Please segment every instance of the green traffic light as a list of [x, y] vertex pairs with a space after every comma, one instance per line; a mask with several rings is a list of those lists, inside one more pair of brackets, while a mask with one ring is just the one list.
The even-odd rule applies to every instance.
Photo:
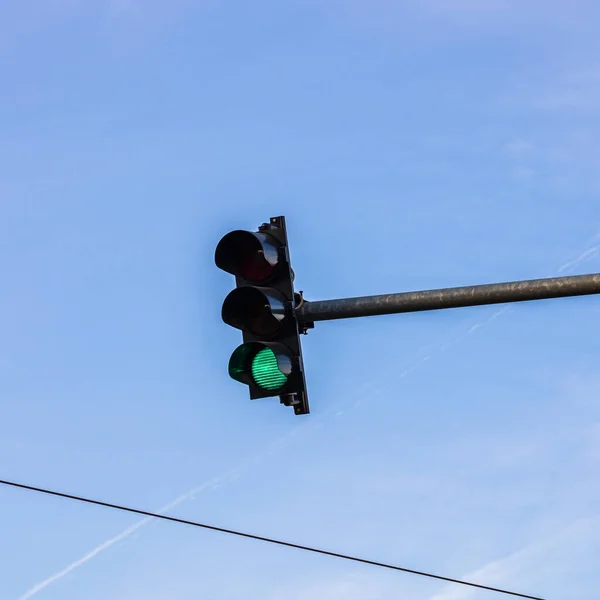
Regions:
[[287, 376], [280, 371], [277, 359], [273, 351], [269, 348], [264, 348], [256, 354], [252, 361], [251, 368], [252, 376], [257, 385], [265, 390], [272, 391], [281, 388], [287, 382]]
[[250, 386], [250, 390], [252, 399], [278, 395], [288, 387], [293, 370], [293, 358], [288, 348], [280, 343], [245, 342], [234, 351], [229, 362], [229, 374], [233, 379]]

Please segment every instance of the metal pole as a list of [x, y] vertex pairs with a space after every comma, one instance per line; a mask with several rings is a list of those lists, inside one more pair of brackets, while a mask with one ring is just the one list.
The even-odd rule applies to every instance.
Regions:
[[480, 285], [360, 297], [309, 302], [301, 303], [296, 312], [298, 320], [304, 324], [319, 321], [441, 309], [545, 299], [595, 294], [600, 293], [600, 274], [581, 275]]

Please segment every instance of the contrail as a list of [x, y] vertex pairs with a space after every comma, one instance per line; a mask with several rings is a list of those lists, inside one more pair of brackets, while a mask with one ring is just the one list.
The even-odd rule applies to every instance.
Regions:
[[19, 597], [19, 600], [27, 600], [45, 588], [68, 574], [114, 544], [124, 539], [151, 520], [150, 516], [142, 519], [116, 536], [106, 541], [95, 548], [76, 561], [72, 563], [60, 571], [32, 587]]
[[[517, 550], [502, 558], [492, 560], [464, 577], [472, 581], [484, 580], [498, 585], [507, 580], [523, 579], [525, 573], [539, 573], [540, 564], [550, 571], [554, 567], [562, 563], [567, 555], [572, 554], [574, 542], [581, 554], [589, 554], [589, 545], [596, 544], [600, 520], [599, 515], [591, 515], [578, 518], [540, 540], [531, 543]], [[472, 595], [471, 591], [448, 586], [432, 596], [428, 600], [467, 600]], [[543, 577], [537, 577], [541, 581]]]
[[570, 261], [561, 266], [558, 270], [559, 273], [564, 271], [582, 262], [595, 256], [600, 250], [600, 245], [596, 245], [596, 246], [589, 248], [582, 253], [579, 257], [572, 261]]
[[[242, 465], [230, 470], [225, 473], [189, 490], [166, 504], [155, 512], [162, 514], [188, 500], [192, 500], [196, 495], [207, 490], [216, 488], [239, 477], [244, 468], [257, 462], [282, 446], [289, 439], [296, 435], [298, 431], [317, 426], [317, 422], [310, 424], [304, 424], [296, 427], [269, 444], [261, 451], [248, 458]], [[41, 591], [86, 563], [100, 553], [128, 537], [136, 531], [154, 520], [151, 516], [141, 519], [117, 535], [100, 544], [60, 571], [29, 588], [18, 600], [28, 600]]]
[[[416, 370], [429, 360], [440, 352], [444, 352], [465, 339], [465, 337], [469, 336], [493, 322], [497, 318], [514, 310], [509, 304], [495, 311], [488, 317], [471, 325], [468, 330], [464, 331], [453, 338], [447, 338], [442, 342], [434, 346], [427, 354], [416, 359], [409, 367], [405, 368], [399, 372], [398, 377], [402, 378]], [[586, 242], [587, 248], [583, 251], [575, 258], [556, 268], [548, 275], [550, 276], [570, 270], [574, 267], [593, 258], [600, 253], [600, 244], [596, 243], [600, 240], [600, 230], [590, 239]], [[362, 389], [368, 388], [371, 392], [368, 399], [360, 398], [353, 404], [356, 408], [380, 392], [386, 385], [387, 376], [397, 369], [397, 365], [392, 365], [386, 372], [378, 377], [381, 382], [378, 386], [373, 387], [367, 383]], [[337, 412], [336, 416], [342, 413]]]
[[[48, 586], [54, 583], [84, 564], [100, 553], [129, 536], [133, 533], [153, 520], [150, 516], [140, 520], [114, 537], [102, 543], [89, 552], [60, 571], [28, 589], [18, 600], [28, 600]], [[496, 311], [489, 317], [472, 325], [466, 332], [442, 343], [434, 347], [432, 351], [416, 360], [411, 365], [400, 372], [398, 376], [402, 378], [413, 372], [439, 352], [445, 351], [476, 331], [486, 326], [500, 316], [509, 312], [509, 306]], [[282, 446], [300, 431], [319, 426], [328, 415], [338, 416], [344, 412], [337, 410], [341, 404], [346, 404], [347, 398], [333, 404], [320, 420], [313, 420], [310, 425], [304, 424], [296, 427], [271, 443], [262, 451], [249, 458], [246, 464], [254, 464], [274, 450]], [[190, 490], [162, 507], [157, 512], [161, 514], [192, 498], [197, 494], [237, 478], [241, 473], [244, 467], [239, 467], [231, 470], [226, 473]], [[564, 264], [557, 269], [559, 273], [569, 269], [595, 256], [600, 251], [600, 245], [595, 245], [586, 249], [575, 259]], [[366, 400], [360, 398], [363, 391], [370, 390], [370, 398], [382, 389], [383, 383], [373, 389], [372, 382], [368, 382], [359, 388], [359, 399], [353, 404], [356, 408]], [[596, 243], [600, 237], [600, 231], [591, 240]], [[392, 372], [397, 369], [397, 365], [393, 365], [388, 371]], [[378, 379], [385, 379], [378, 375]]]
[[[35, 585], [25, 592], [18, 600], [27, 600], [48, 586], [62, 578], [74, 570], [86, 563], [100, 553], [131, 535], [133, 533], [154, 519], [151, 517], [145, 517], [115, 536], [102, 543], [89, 552], [60, 571]], [[190, 490], [160, 508], [157, 512], [161, 514], [192, 498], [197, 494], [211, 488], [237, 476], [238, 472], [234, 469], [224, 474]]]

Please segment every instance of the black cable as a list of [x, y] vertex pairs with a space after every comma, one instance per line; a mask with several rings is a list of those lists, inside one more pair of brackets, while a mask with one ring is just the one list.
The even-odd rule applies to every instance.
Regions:
[[86, 503], [110, 508], [155, 518], [202, 528], [279, 545], [320, 554], [394, 570], [473, 587], [533, 600], [545, 600], [542, 598], [533, 596], [456, 579], [365, 559], [283, 541], [196, 522], [123, 506], [76, 496], [46, 489], [4, 480], [0, 480], [0, 484]]

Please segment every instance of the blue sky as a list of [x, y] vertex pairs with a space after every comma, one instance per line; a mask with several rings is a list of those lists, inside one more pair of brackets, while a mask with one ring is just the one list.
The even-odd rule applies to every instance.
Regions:
[[[245, 387], [227, 377], [226, 363], [241, 336], [220, 321], [220, 305], [234, 282], [212, 264], [215, 244], [231, 228], [253, 228], [271, 216], [286, 215], [298, 288], [317, 299], [600, 271], [600, 75], [597, 2], [482, 0], [229, 2], [176, 0], [25, 0], [0, 4], [0, 453], [1, 477], [153, 510], [168, 506], [169, 514], [552, 598], [591, 600], [600, 586], [600, 483], [599, 303], [596, 297], [321, 323], [303, 341], [312, 414], [300, 418], [274, 400], [249, 401]], [[483, 600], [496, 595], [166, 523], [142, 523], [131, 515], [0, 488], [0, 597], [12, 600], [341, 599]]]

